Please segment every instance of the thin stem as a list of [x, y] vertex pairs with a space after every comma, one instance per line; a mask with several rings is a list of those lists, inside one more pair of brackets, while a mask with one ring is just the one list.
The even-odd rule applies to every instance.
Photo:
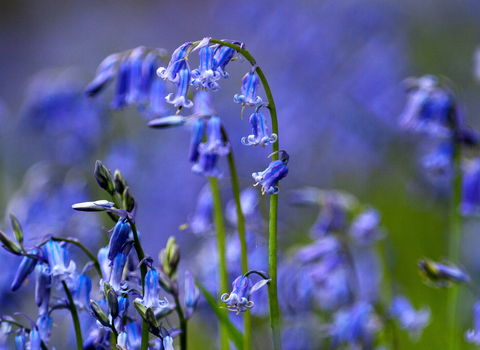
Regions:
[[102, 277], [102, 273], [100, 265], [96, 257], [84, 246], [80, 243], [78, 239], [74, 238], [62, 238], [52, 237], [52, 240], [61, 242], [61, 241], [73, 244], [80, 248], [89, 258], [94, 264], [94, 266], [98, 273], [100, 277]]
[[[231, 149], [227, 157], [231, 176], [231, 183], [236, 207], [237, 221], [237, 227], [241, 250], [241, 259], [242, 273], [246, 273], [248, 270], [248, 257], [246, 235], [245, 222], [241, 205], [240, 194], [240, 189], [238, 177], [233, 151]], [[251, 345], [252, 331], [251, 327], [252, 317], [251, 312], [247, 310], [244, 314], [244, 345], [243, 350], [251, 350]], [[228, 136], [222, 124], [222, 135], [225, 141], [229, 142]]]
[[69, 307], [72, 316], [76, 337], [77, 349], [79, 350], [83, 350], [83, 344], [82, 333], [81, 329], [77, 310], [75, 305], [70, 291], [65, 281], [62, 281], [62, 284], [68, 299]]
[[[277, 283], [277, 223], [278, 195], [270, 195], [269, 239], [269, 273], [271, 280], [268, 285], [269, 299], [270, 317], [273, 339], [274, 350], [281, 350], [280, 327], [280, 315], [278, 302]], [[273, 143], [272, 148], [273, 152], [279, 151], [279, 142], [280, 136], [278, 130], [278, 123], [276, 109], [273, 97], [267, 80], [261, 68], [257, 65], [256, 71], [261, 81], [268, 100], [268, 107], [271, 116], [272, 130], [278, 137], [277, 142]], [[254, 58], [246, 49], [234, 44], [218, 40], [210, 39], [211, 43], [227, 46], [234, 49], [245, 57], [250, 63], [253, 66], [257, 64]], [[278, 153], [273, 155], [273, 161], [278, 160], [279, 156]]]
[[113, 349], [116, 349], [117, 342], [118, 336], [118, 334], [114, 326], [110, 329], [112, 329], [110, 345]]
[[[462, 219], [459, 212], [459, 207], [461, 199], [461, 171], [460, 167], [461, 157], [461, 146], [454, 137], [452, 141], [454, 150], [453, 158], [454, 176], [452, 180], [452, 189], [450, 209], [450, 229], [448, 241], [448, 248], [449, 258], [453, 261], [458, 262], [460, 254], [462, 231]], [[458, 314], [458, 296], [459, 290], [457, 286], [453, 286], [448, 290], [447, 313], [447, 333], [450, 350], [455, 350], [459, 349], [459, 333], [457, 328]]]
[[[228, 274], [226, 264], [226, 237], [223, 213], [223, 209], [220, 191], [218, 183], [218, 179], [214, 177], [210, 177], [209, 180], [214, 201], [214, 214], [217, 237], [217, 247], [219, 267], [219, 288], [220, 292], [228, 290]], [[227, 327], [220, 322], [220, 349], [225, 350], [229, 350]], [[227, 310], [221, 310], [226, 314]]]
[[180, 335], [180, 349], [183, 350], [187, 350], [187, 321], [184, 315], [178, 296], [175, 296], [176, 310], [179, 318], [180, 324], [180, 328], [182, 332]]

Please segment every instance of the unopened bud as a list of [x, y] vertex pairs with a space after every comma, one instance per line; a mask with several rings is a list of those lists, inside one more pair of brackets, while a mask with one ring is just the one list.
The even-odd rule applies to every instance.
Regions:
[[177, 267], [180, 260], [180, 250], [178, 245], [176, 242], [175, 238], [172, 236], [168, 239], [166, 248], [161, 251], [159, 256], [164, 272], [170, 276], [170, 277], [174, 275]]
[[147, 321], [146, 316], [146, 309], [144, 305], [139, 301], [138, 300], [134, 300], [133, 304], [138, 313], [142, 318], [143, 320]]
[[19, 245], [10, 238], [4, 233], [0, 230], [0, 240], [2, 243], [4, 248], [8, 251], [16, 255], [20, 255], [22, 254], [22, 250]]
[[117, 193], [122, 194], [127, 186], [122, 174], [121, 174], [120, 170], [116, 169], [114, 173], [114, 177], [115, 189]]
[[128, 186], [127, 186], [123, 192], [123, 203], [125, 210], [129, 211], [127, 212], [132, 212], [135, 206], [135, 201], [131, 192]]
[[105, 313], [102, 309], [98, 304], [98, 303], [93, 300], [90, 300], [92, 312], [94, 317], [104, 326], [107, 327], [111, 327], [109, 319]]
[[110, 289], [107, 294], [107, 300], [108, 302], [110, 315], [112, 316], [112, 319], [114, 319], [118, 316], [119, 312], [119, 306], [117, 296], [113, 289]]
[[98, 185], [106, 191], [112, 196], [115, 192], [115, 184], [109, 171], [98, 159], [95, 164], [95, 170], [94, 172]]
[[20, 245], [21, 247], [23, 244], [23, 234], [22, 229], [20, 224], [16, 218], [13, 214], [10, 214], [12, 228], [13, 228], [15, 238]]

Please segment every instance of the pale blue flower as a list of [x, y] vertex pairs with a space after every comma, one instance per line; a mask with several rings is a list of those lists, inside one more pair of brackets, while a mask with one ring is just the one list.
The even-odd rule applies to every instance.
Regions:
[[475, 329], [469, 330], [465, 333], [465, 340], [470, 343], [475, 343], [476, 345], [480, 345], [480, 301], [478, 301], [474, 304], [473, 308], [473, 312], [474, 328]]
[[186, 108], [190, 108], [193, 106], [193, 102], [187, 99], [187, 95], [190, 82], [190, 71], [187, 60], [182, 60], [180, 66], [179, 70], [172, 82], [177, 85], [177, 90], [175, 96], [172, 92], [164, 98], [169, 103], [174, 105], [174, 107], [180, 108], [184, 107]]
[[213, 91], [218, 90], [219, 86], [215, 81], [220, 78], [220, 73], [215, 70], [214, 51], [212, 47], [207, 46], [200, 49], [199, 53], [200, 59], [200, 67], [191, 71], [192, 80], [191, 84], [203, 89], [207, 90], [208, 89]]
[[74, 261], [70, 261], [67, 268], [66, 265], [66, 258], [67, 252], [66, 248], [61, 247], [59, 243], [50, 239], [45, 245], [45, 254], [53, 277], [55, 277], [58, 281], [62, 281], [68, 278], [72, 278], [75, 272], [76, 265], [75, 265]]
[[242, 80], [241, 94], [236, 94], [234, 97], [234, 103], [242, 103], [244, 107], [245, 105], [253, 106], [259, 106], [263, 102], [259, 95], [257, 97], [257, 90], [259, 83], [260, 85], [260, 80], [258, 76], [253, 72], [246, 74]]
[[429, 324], [430, 320], [430, 310], [427, 306], [418, 311], [415, 310], [410, 302], [406, 297], [402, 296], [397, 296], [392, 299], [391, 303], [390, 312], [393, 317], [397, 319], [402, 329], [408, 331], [410, 335], [413, 340], [417, 340], [425, 327]]
[[242, 144], [250, 146], [250, 145], [254, 146], [261, 145], [265, 148], [266, 145], [274, 143], [278, 139], [277, 135], [273, 132], [269, 137], [268, 132], [268, 128], [266, 124], [266, 120], [263, 114], [259, 113], [253, 113], [250, 117], [250, 121], [252, 132], [252, 134], [247, 137], [243, 137], [241, 140]]
[[173, 82], [175, 80], [176, 76], [182, 68], [184, 59], [189, 48], [192, 44], [191, 42], [187, 42], [182, 45], [173, 52], [170, 62], [166, 68], [162, 67], [157, 70], [157, 75], [164, 79], [168, 79]]

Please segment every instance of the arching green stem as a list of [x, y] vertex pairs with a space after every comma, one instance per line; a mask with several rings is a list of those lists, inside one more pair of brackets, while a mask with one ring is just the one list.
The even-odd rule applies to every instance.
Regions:
[[[277, 222], [278, 200], [278, 195], [270, 195], [270, 202], [269, 231], [269, 275], [271, 279], [268, 286], [270, 317], [273, 339], [274, 350], [281, 350], [280, 327], [280, 315], [278, 302], [277, 283]], [[273, 143], [272, 148], [273, 152], [279, 151], [279, 137], [277, 115], [274, 100], [268, 82], [261, 68], [257, 65], [256, 71], [261, 81], [268, 100], [268, 108], [270, 112], [272, 127], [272, 132], [278, 136], [277, 142]], [[210, 42], [233, 48], [248, 60], [252, 65], [258, 64], [248, 50], [237, 45], [219, 40], [211, 39]], [[273, 155], [273, 160], [278, 160], [279, 156], [278, 153]]]
[[[223, 213], [223, 209], [220, 190], [219, 188], [218, 179], [210, 176], [209, 181], [214, 201], [214, 217], [217, 239], [217, 248], [219, 267], [219, 286], [220, 294], [228, 290], [228, 275], [226, 263], [226, 237]], [[227, 327], [222, 323], [220, 323], [220, 349], [225, 350], [229, 349]], [[220, 310], [226, 314], [227, 310]]]
[[62, 285], [66, 293], [69, 305], [69, 309], [71, 313], [73, 321], [76, 337], [77, 350], [83, 350], [83, 342], [82, 333], [81, 329], [77, 310], [75, 305], [70, 291], [65, 281], [62, 281]]
[[[248, 270], [248, 258], [245, 223], [240, 198], [240, 190], [238, 176], [232, 149], [228, 155], [228, 161], [231, 178], [231, 183], [236, 207], [237, 221], [237, 227], [241, 250], [241, 259], [242, 273], [246, 273]], [[251, 313], [248, 309], [244, 314], [244, 337], [243, 350], [251, 350], [251, 339], [252, 335], [251, 324]], [[225, 141], [229, 142], [228, 136], [222, 124], [222, 134]]]
[[179, 319], [180, 324], [180, 328], [182, 332], [180, 335], [180, 349], [183, 350], [187, 350], [187, 319], [186, 319], [179, 299], [177, 295], [173, 297], [175, 298], [176, 309]]

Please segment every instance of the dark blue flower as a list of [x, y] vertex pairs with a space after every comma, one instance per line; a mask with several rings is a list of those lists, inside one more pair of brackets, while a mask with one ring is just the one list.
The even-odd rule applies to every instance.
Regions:
[[39, 308], [39, 315], [43, 315], [47, 314], [52, 283], [52, 277], [50, 268], [48, 265], [41, 263], [43, 264], [37, 264], [35, 271], [36, 282], [35, 289], [35, 298], [36, 304]]
[[199, 53], [200, 59], [200, 67], [191, 71], [192, 80], [191, 84], [203, 89], [218, 90], [218, 85], [215, 81], [220, 78], [220, 73], [215, 70], [214, 51], [212, 47], [208, 46], [201, 48]]
[[250, 125], [251, 123], [252, 134], [247, 137], [243, 137], [241, 140], [242, 144], [250, 146], [251, 145], [256, 146], [260, 144], [265, 148], [266, 145], [273, 143], [277, 140], [277, 135], [273, 132], [269, 137], [268, 133], [268, 129], [266, 125], [266, 121], [264, 115], [260, 113], [253, 113], [250, 117]]
[[113, 265], [109, 283], [116, 292], [117, 292], [121, 291], [122, 287], [122, 281], [123, 273], [127, 258], [125, 254], [120, 252], [116, 255], [116, 256], [113, 261]]
[[117, 75], [117, 79], [114, 91], [114, 95], [110, 105], [114, 109], [120, 109], [126, 106], [127, 104], [126, 98], [129, 90], [130, 68], [131, 68], [129, 63], [128, 56], [124, 56], [121, 60], [119, 66]]
[[236, 52], [235, 50], [229, 47], [225, 46], [220, 46], [220, 45], [215, 48], [215, 52], [214, 59], [215, 63], [214, 70], [218, 71], [221, 75], [222, 73], [223, 78], [227, 78], [229, 77], [229, 73], [225, 70], [226, 65], [231, 61], [234, 56]]
[[279, 190], [277, 186], [278, 182], [282, 179], [288, 175], [288, 169], [287, 165], [289, 158], [288, 154], [284, 150], [281, 159], [271, 162], [267, 168], [267, 169], [262, 172], [258, 173], [253, 173], [252, 176], [256, 183], [254, 186], [261, 184], [262, 186], [262, 194], [268, 193], [269, 194], [277, 194]]
[[190, 143], [189, 160], [191, 162], [197, 162], [200, 154], [199, 147], [203, 139], [205, 132], [205, 124], [203, 120], [199, 118], [194, 120], [192, 124], [192, 131]]
[[180, 64], [179, 70], [172, 82], [177, 85], [177, 90], [175, 96], [172, 92], [164, 98], [169, 103], [174, 105], [174, 107], [183, 108], [181, 107], [190, 108], [193, 106], [193, 101], [188, 100], [187, 96], [188, 90], [190, 83], [190, 71], [187, 60], [182, 60]]
[[[37, 263], [38, 259], [33, 258], [26, 256], [24, 256], [18, 268], [13, 282], [11, 286], [11, 290], [14, 291], [18, 290], [26, 279], [34, 270]], [[37, 255], [40, 251], [36, 248], [32, 248], [28, 253], [30, 255]]]
[[167, 68], [162, 67], [157, 70], [157, 75], [164, 79], [168, 79], [173, 82], [176, 78], [176, 76], [183, 67], [184, 63], [184, 59], [189, 48], [192, 44], [191, 42], [187, 42], [182, 45], [173, 52], [172, 56]]
[[121, 58], [121, 54], [115, 53], [105, 58], [99, 66], [94, 80], [87, 85], [84, 90], [85, 94], [90, 97], [94, 96], [106, 87], [113, 80], [117, 73], [117, 66]]
[[110, 265], [112, 265], [114, 260], [118, 253], [122, 252], [125, 244], [128, 238], [130, 231], [131, 231], [130, 226], [127, 221], [120, 219], [116, 224], [113, 230], [110, 240], [109, 247], [108, 258], [111, 262]]
[[77, 277], [77, 288], [75, 292], [74, 299], [75, 303], [78, 304], [79, 309], [89, 309], [91, 304], [90, 301], [90, 294], [92, 287], [92, 283], [91, 279], [88, 275], [82, 274]]
[[259, 83], [260, 85], [260, 80], [258, 76], [253, 72], [251, 72], [246, 74], [242, 80], [241, 94], [236, 94], [234, 97], [234, 103], [242, 103], [243, 105], [256, 106], [260, 105], [263, 102], [259, 95], [257, 97], [257, 90]]

